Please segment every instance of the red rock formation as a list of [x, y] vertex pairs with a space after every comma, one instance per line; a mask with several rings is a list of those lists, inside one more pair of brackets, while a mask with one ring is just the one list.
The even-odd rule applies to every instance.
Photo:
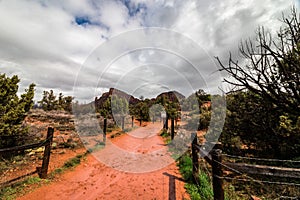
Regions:
[[116, 95], [116, 96], [124, 98], [129, 101], [129, 104], [133, 105], [137, 104], [140, 100], [120, 90], [114, 88], [110, 88], [108, 92], [103, 93], [101, 97], [99, 98], [95, 97], [95, 106], [96, 108], [101, 109], [108, 98], [112, 96], [112, 95]]

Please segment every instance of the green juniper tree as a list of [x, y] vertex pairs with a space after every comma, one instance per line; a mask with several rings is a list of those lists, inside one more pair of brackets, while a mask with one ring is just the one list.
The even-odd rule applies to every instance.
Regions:
[[44, 91], [43, 94], [43, 99], [38, 102], [42, 108], [42, 109], [46, 111], [57, 110], [63, 110], [69, 112], [73, 111], [72, 110], [72, 102], [74, 98], [72, 96], [68, 96], [64, 97], [62, 93], [59, 93], [58, 100], [57, 98], [54, 94], [53, 90], [49, 90], [51, 91]]
[[4, 74], [0, 74], [0, 148], [10, 147], [20, 145], [24, 142], [24, 137], [28, 132], [27, 128], [22, 125], [27, 113], [33, 105], [34, 90], [35, 84], [30, 84], [29, 88], [24, 91], [26, 92], [19, 97], [17, 94], [19, 86], [20, 79], [15, 75], [11, 77], [8, 77]]
[[43, 92], [43, 96], [42, 100], [38, 102], [42, 108], [43, 110], [48, 111], [52, 110], [56, 110], [58, 106], [58, 101], [56, 100], [56, 96], [54, 94], [53, 90], [49, 90], [51, 91], [45, 91]]

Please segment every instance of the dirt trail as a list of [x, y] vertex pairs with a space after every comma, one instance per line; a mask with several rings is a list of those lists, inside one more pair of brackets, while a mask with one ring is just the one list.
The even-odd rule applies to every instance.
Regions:
[[157, 134], [161, 128], [161, 124], [157, 123], [140, 128], [116, 138], [112, 141], [108, 140], [105, 148], [93, 154], [88, 156], [86, 161], [72, 171], [63, 174], [60, 178], [49, 185], [46, 185], [18, 199], [23, 200], [48, 200], [58, 199], [71, 200], [82, 199], [86, 200], [103, 199], [120, 199], [124, 200], [143, 199], [147, 200], [152, 199], [162, 200], [166, 199], [173, 200], [189, 199], [184, 188], [184, 184], [175, 162], [171, 158], [169, 153], [161, 138]]

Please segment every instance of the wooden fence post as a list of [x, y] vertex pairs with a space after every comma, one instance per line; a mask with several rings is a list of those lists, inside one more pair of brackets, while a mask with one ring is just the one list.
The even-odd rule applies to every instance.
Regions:
[[140, 126], [142, 126], [142, 110], [140, 110]]
[[194, 180], [194, 181], [197, 185], [199, 182], [199, 161], [198, 148], [195, 146], [198, 144], [197, 135], [196, 133], [192, 133], [191, 137], [192, 141], [192, 146], [191, 144], [192, 150], [192, 161], [193, 163], [192, 172]]
[[124, 131], [125, 121], [125, 116], [122, 116], [122, 131]]
[[131, 117], [132, 121], [132, 125], [131, 123], [132, 129], [134, 126], [134, 116]]
[[169, 116], [167, 112], [166, 115], [166, 119], [165, 128], [168, 129], [168, 124]]
[[48, 140], [46, 144], [45, 145], [44, 155], [43, 158], [42, 167], [39, 175], [41, 179], [46, 179], [47, 177], [48, 168], [49, 164], [51, 151], [51, 147], [53, 139], [54, 128], [50, 127], [48, 127], [47, 136], [47, 140]]
[[175, 139], [174, 138], [175, 132], [174, 122], [174, 118], [171, 118], [171, 140]]
[[223, 177], [222, 164], [222, 151], [219, 149], [213, 149], [211, 154], [212, 156], [212, 168], [213, 182], [213, 186], [214, 200], [224, 200], [224, 193], [222, 175]]
[[106, 139], [107, 125], [107, 118], [104, 118], [104, 122], [103, 131], [103, 142], [106, 143]]

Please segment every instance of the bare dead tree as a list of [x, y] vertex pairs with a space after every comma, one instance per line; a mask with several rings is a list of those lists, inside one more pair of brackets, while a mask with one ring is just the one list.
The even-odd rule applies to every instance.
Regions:
[[282, 21], [283, 25], [278, 32], [276, 36], [272, 36], [270, 32], [266, 31], [264, 27], [260, 27], [257, 31], [256, 40], [249, 39], [241, 42], [239, 48], [239, 52], [241, 56], [241, 63], [233, 59], [231, 53], [229, 57], [228, 65], [223, 64], [217, 56], [216, 58], [221, 67], [220, 71], [224, 71], [229, 74], [230, 78], [226, 78], [225, 82], [231, 84], [240, 90], [242, 89], [246, 89], [261, 96], [281, 110], [293, 114], [299, 115], [300, 111], [300, 23], [300, 18], [295, 8], [292, 8], [289, 16], [282, 16]]

